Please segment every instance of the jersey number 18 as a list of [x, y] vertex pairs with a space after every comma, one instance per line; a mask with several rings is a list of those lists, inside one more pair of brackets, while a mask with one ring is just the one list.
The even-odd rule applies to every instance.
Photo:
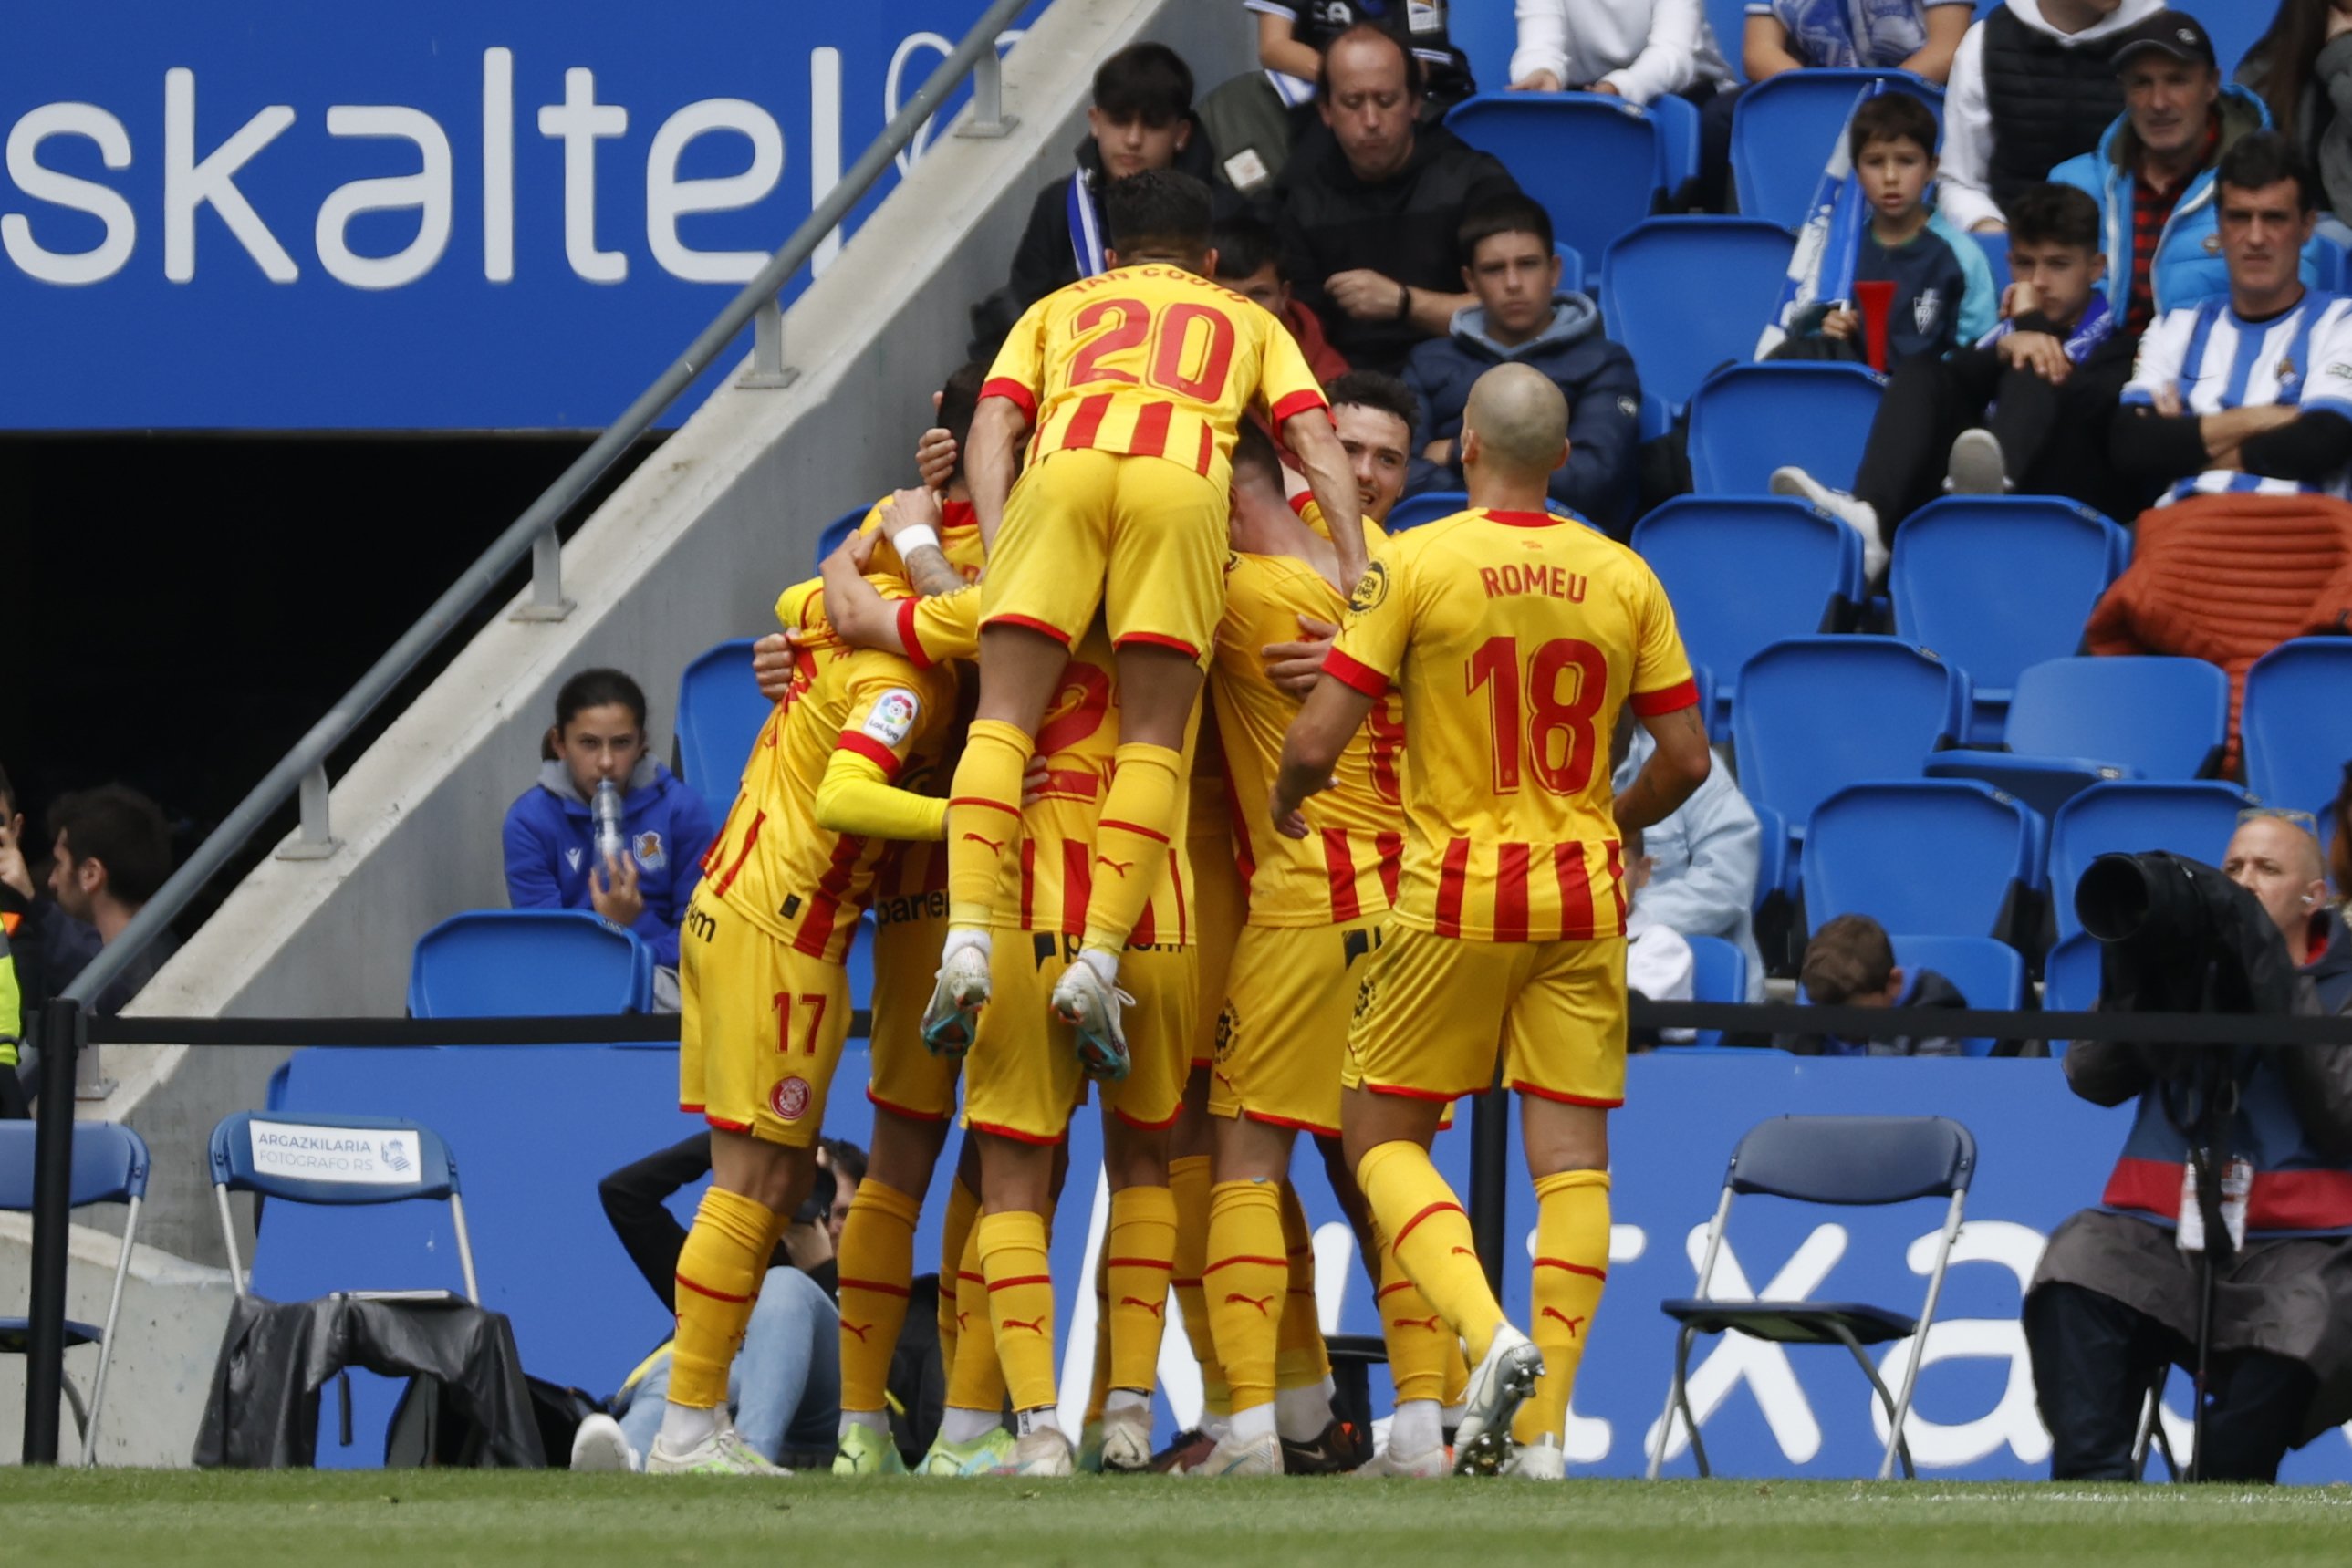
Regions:
[[[1598, 742], [1593, 723], [1607, 695], [1607, 665], [1602, 651], [1579, 638], [1558, 638], [1540, 643], [1523, 660], [1517, 637], [1499, 634], [1480, 644], [1466, 663], [1466, 691], [1474, 695], [1484, 685], [1488, 694], [1493, 783], [1498, 795], [1519, 791], [1523, 770], [1532, 772], [1538, 788], [1563, 797], [1582, 791], [1591, 782]], [[1573, 671], [1573, 692], [1564, 699], [1559, 690], [1563, 675]]]

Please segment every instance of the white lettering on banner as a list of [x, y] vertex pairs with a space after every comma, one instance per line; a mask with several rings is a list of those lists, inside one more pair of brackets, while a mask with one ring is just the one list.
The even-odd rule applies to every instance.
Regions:
[[[1919, 1362], [1922, 1372], [1940, 1362], [1964, 1358], [2007, 1359], [2010, 1367], [2001, 1396], [1991, 1410], [1969, 1421], [1942, 1425], [1924, 1418], [1916, 1402], [1906, 1419], [1906, 1434], [1915, 1463], [1921, 1468], [1962, 1466], [1990, 1458], [2005, 1443], [2021, 1463], [2038, 1466], [2048, 1459], [2052, 1442], [2038, 1416], [2031, 1364], [2020, 1320], [2009, 1319], [1940, 1319], [1930, 1327]], [[2007, 1267], [2015, 1278], [2021, 1300], [2037, 1268], [2047, 1241], [2038, 1230], [2009, 1221], [1965, 1221], [1951, 1253], [1951, 1266], [1989, 1262]], [[1899, 1389], [1919, 1340], [1916, 1335], [1891, 1343], [1880, 1362], [1880, 1375], [1891, 1391]], [[1906, 1266], [1923, 1279], [1932, 1272], [1941, 1232], [1935, 1229], [1915, 1239], [1906, 1249]], [[1887, 1414], [1873, 1394], [1864, 1391], [1877, 1442], [1885, 1444], [1890, 1430]]]
[[[669, 117], [656, 132], [647, 160], [646, 209], [648, 246], [656, 261], [672, 275], [689, 281], [742, 283], [755, 277], [770, 256], [766, 251], [702, 252], [685, 246], [677, 235], [677, 218], [686, 214], [731, 211], [755, 204], [775, 188], [784, 168], [784, 138], [773, 117], [758, 105], [740, 99], [709, 99], [688, 105]], [[681, 180], [677, 166], [687, 144], [699, 135], [722, 130], [747, 137], [753, 152], [750, 167], [740, 174]]]
[[[842, 64], [839, 49], [821, 47], [810, 52], [811, 117], [810, 163], [810, 200], [813, 212], [839, 183], [841, 167]], [[821, 277], [841, 251], [842, 233], [837, 225], [820, 241], [811, 258], [812, 277]]]
[[566, 69], [564, 102], [540, 108], [536, 122], [541, 135], [563, 143], [564, 191], [563, 236], [566, 258], [577, 276], [590, 282], [617, 283], [626, 280], [629, 260], [624, 252], [597, 250], [595, 241], [595, 141], [625, 135], [630, 118], [625, 107], [596, 104], [593, 70], [575, 66]]
[[9, 178], [27, 197], [90, 214], [102, 224], [105, 234], [97, 246], [83, 252], [56, 252], [37, 243], [26, 215], [12, 212], [0, 217], [0, 242], [11, 260], [29, 277], [50, 284], [78, 286], [100, 282], [117, 273], [130, 258], [135, 245], [136, 217], [127, 199], [109, 186], [44, 167], [37, 159], [40, 143], [53, 136], [80, 136], [95, 143], [105, 168], [123, 170], [131, 163], [131, 141], [120, 119], [95, 105], [77, 102], [46, 104], [24, 115], [10, 130], [5, 159]]
[[[1822, 1431], [1782, 1346], [1727, 1333], [1689, 1376], [1685, 1389], [1695, 1418], [1702, 1426], [1741, 1380], [1748, 1381], [1782, 1455], [1796, 1463], [1807, 1463], [1820, 1451]], [[1842, 1225], [1827, 1224], [1817, 1227], [1759, 1294], [1750, 1288], [1728, 1239], [1719, 1250], [1707, 1298], [1727, 1301], [1807, 1301], [1844, 1254], [1849, 1235]], [[1699, 1224], [1688, 1232], [1685, 1248], [1695, 1272], [1704, 1255], [1707, 1226]], [[1676, 1413], [1664, 1455], [1670, 1461], [1688, 1449], [1689, 1434]], [[1654, 1421], [1643, 1436], [1644, 1452], [1656, 1443], [1660, 1423]]]
[[[891, 58], [885, 80], [884, 105], [886, 122], [895, 120], [902, 106], [901, 99], [904, 72], [916, 51], [927, 49], [943, 57], [953, 50], [952, 41], [937, 33], [928, 31], [910, 34], [900, 41]], [[903, 148], [896, 154], [896, 163], [901, 177], [909, 174], [927, 149], [936, 126], [937, 115], [926, 119]]]
[[491, 47], [483, 53], [482, 142], [484, 272], [487, 280], [495, 283], [510, 282], [514, 275], [513, 101], [513, 57], [510, 49]]
[[262, 1175], [323, 1182], [393, 1186], [414, 1184], [421, 1178], [421, 1146], [416, 1134], [411, 1129], [352, 1129], [255, 1120], [248, 1124], [253, 1167]]
[[165, 75], [165, 160], [163, 191], [165, 277], [173, 283], [192, 282], [195, 269], [195, 217], [198, 207], [209, 204], [272, 283], [292, 283], [299, 277], [295, 263], [234, 183], [237, 171], [296, 121], [291, 106], [269, 105], [252, 116], [236, 132], [200, 161], [195, 157], [195, 77], [187, 68], [173, 68]]
[[[325, 121], [331, 137], [404, 139], [416, 145], [423, 163], [418, 173], [356, 180], [340, 186], [326, 198], [317, 215], [314, 238], [320, 262], [331, 276], [355, 287], [379, 289], [403, 287], [425, 276], [436, 266], [448, 245], [454, 205], [451, 145], [440, 124], [424, 111], [404, 106], [338, 106], [328, 109]], [[362, 213], [411, 208], [419, 209], [419, 232], [408, 245], [386, 257], [361, 256], [349, 247], [344, 235], [351, 219]]]

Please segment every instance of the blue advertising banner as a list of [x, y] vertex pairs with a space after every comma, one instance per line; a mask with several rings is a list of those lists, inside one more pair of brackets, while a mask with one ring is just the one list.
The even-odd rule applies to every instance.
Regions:
[[[1700, 1248], [1733, 1145], [1758, 1120], [1782, 1113], [1945, 1114], [1975, 1134], [1980, 1162], [1946, 1290], [1924, 1356], [1910, 1437], [1923, 1477], [2028, 1479], [2047, 1474], [2048, 1452], [2017, 1313], [2050, 1229], [2099, 1196], [2129, 1117], [2075, 1099], [2051, 1061], [1805, 1059], [1759, 1052], [1633, 1060], [1626, 1108], [1612, 1118], [1613, 1219], [1610, 1278], [1580, 1375], [1566, 1440], [1572, 1473], [1638, 1477], [1665, 1401], [1674, 1332], [1656, 1303], [1694, 1291]], [[676, 1056], [668, 1048], [304, 1051], [293, 1062], [284, 1114], [308, 1109], [414, 1115], [437, 1130], [460, 1163], [486, 1301], [511, 1315], [526, 1364], [537, 1375], [606, 1393], [669, 1331], [666, 1315], [630, 1266], [599, 1211], [594, 1185], [607, 1171], [699, 1129], [675, 1111]], [[1866, 1383], [1842, 1348], [1787, 1349], [1732, 1337], [1695, 1352], [1690, 1393], [1717, 1474], [1830, 1478], [1874, 1476], [1886, 1428]], [[1725, 1297], [1860, 1301], [1916, 1314], [1945, 1211], [1942, 1199], [1885, 1209], [1822, 1209], [1751, 1197], [1736, 1204], [1713, 1293]], [[446, 1216], [433, 1204], [318, 1212], [272, 1205], [257, 1254], [255, 1288], [274, 1299], [300, 1299], [333, 1289], [458, 1283]], [[1087, 1110], [1072, 1130], [1072, 1183], [1053, 1231], [1065, 1414], [1076, 1431], [1092, 1367], [1092, 1267], [1106, 1220], [1097, 1125]], [[1295, 1166], [1316, 1237], [1320, 1304], [1327, 1333], [1379, 1333], [1370, 1285], [1310, 1149]], [[1535, 1214], [1522, 1163], [1513, 1149], [1505, 1308], [1526, 1322]], [[1198, 1416], [1201, 1385], [1184, 1335], [1171, 1324], [1160, 1362], [1162, 1437]], [[825, 1119], [828, 1132], [865, 1145], [872, 1123], [862, 1049], [845, 1058]], [[363, 1386], [355, 1447], [320, 1454], [320, 1464], [377, 1463], [394, 1391], [380, 1383]], [[2287, 1459], [2284, 1479], [2352, 1481], [2352, 1432], [2333, 1432]], [[1440, 1167], [1466, 1197], [1469, 1117], [1438, 1144]], [[919, 1273], [936, 1266], [941, 1183], [915, 1241]], [[2186, 1380], [2177, 1376], [2167, 1418], [2179, 1453], [2188, 1452]], [[1877, 1354], [1893, 1386], [1914, 1348], [1907, 1340]], [[1669, 1443], [1667, 1475], [1695, 1471], [1681, 1434]], [[671, 1207], [688, 1220], [698, 1194], [689, 1189]], [[1375, 1408], [1386, 1412], [1387, 1383], [1374, 1374]]]
[[[0, 380], [0, 428], [502, 429], [601, 427], [667, 363], [810, 212], [983, 8], [981, 0], [903, 0], [889, 5], [761, 5], [750, 0], [690, 0], [654, 7], [612, 0], [434, 0], [328, 7], [280, 0], [201, 6], [120, 0], [99, 5], [18, 8], [0, 63], [0, 125], [7, 128], [0, 204], [0, 308], [12, 373]], [[919, 154], [929, 132], [858, 210], [863, 215]]]

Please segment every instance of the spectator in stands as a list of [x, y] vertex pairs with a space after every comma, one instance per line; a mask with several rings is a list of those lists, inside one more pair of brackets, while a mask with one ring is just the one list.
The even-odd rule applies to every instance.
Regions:
[[[1870, 214], [1853, 275], [1856, 283], [1884, 280], [1895, 286], [1886, 316], [1885, 370], [1892, 371], [1914, 357], [1939, 357], [1961, 342], [1974, 343], [1995, 326], [1999, 313], [1991, 273], [1981, 249], [1935, 210], [1928, 200], [1937, 172], [1935, 117], [1923, 102], [1907, 93], [1887, 92], [1863, 101], [1848, 120], [1848, 150]], [[1862, 312], [1849, 304], [1830, 308], [1774, 350], [1769, 358], [1867, 360], [1866, 329]]]
[[0, 927], [10, 936], [16, 981], [27, 1033], [49, 998], [64, 988], [100, 950], [100, 934], [86, 922], [65, 914], [46, 892], [46, 870], [38, 864], [38, 850], [28, 857], [22, 802], [4, 768], [0, 770]]
[[2011, 283], [2002, 297], [2002, 321], [1982, 340], [1943, 358], [1915, 356], [1895, 369], [1874, 418], [1852, 494], [1829, 488], [1798, 467], [1780, 468], [1770, 477], [1773, 493], [1802, 498], [1841, 517], [1862, 535], [1873, 580], [1880, 574], [1895, 532], [1911, 513], [1943, 493], [2065, 495], [2113, 517], [2135, 517], [2153, 494], [2147, 485], [2125, 481], [2110, 459], [2107, 434], [2131, 371], [2137, 340], [2124, 333], [2095, 285], [2104, 273], [2095, 203], [2077, 187], [2044, 183], [2021, 191], [2010, 203]]
[[[567, 680], [557, 695], [556, 722], [543, 738], [541, 777], [509, 810], [503, 830], [505, 875], [511, 905], [517, 908], [587, 908], [616, 925], [633, 930], [650, 947], [656, 968], [656, 1008], [668, 1012], [677, 1009], [678, 929], [715, 830], [701, 797], [650, 756], [646, 746], [646, 700], [637, 682], [620, 671], [602, 668], [583, 671]], [[625, 852], [599, 863], [593, 805], [600, 784], [609, 779], [621, 789]]]
[[1089, 135], [1076, 148], [1076, 171], [1066, 180], [1055, 180], [1039, 192], [1017, 248], [1007, 283], [973, 308], [971, 359], [989, 359], [1028, 306], [1062, 287], [1105, 270], [1099, 207], [1106, 182], [1149, 169], [1178, 168], [1207, 183], [1222, 207], [1229, 203], [1238, 211], [1239, 200], [1214, 182], [1215, 162], [1209, 140], [1192, 111], [1193, 78], [1183, 59], [1166, 45], [1144, 41], [1110, 56], [1096, 71], [1087, 118]]
[[2324, 196], [2323, 232], [2339, 244], [2352, 245], [2352, 0], [2281, 0], [2273, 24], [2248, 52], [2238, 71], [2238, 80], [2262, 96], [2274, 126], [2288, 136], [2302, 156], [2318, 171]]
[[844, 1138], [825, 1137], [821, 1142], [820, 1163], [831, 1170], [834, 1181], [834, 1195], [824, 1220], [831, 1244], [837, 1250], [842, 1232], [857, 1188], [865, 1178], [868, 1165], [866, 1150]]
[[[1685, 937], [1656, 916], [1641, 894], [1654, 877], [1654, 862], [1645, 851], [1643, 831], [1629, 828], [1622, 834], [1622, 850], [1626, 869], [1624, 889], [1629, 907], [1624, 920], [1628, 989], [1633, 996], [1654, 1001], [1691, 1001], [1696, 961]], [[1633, 1044], [1637, 1051], [1660, 1043], [1686, 1043], [1695, 1038], [1695, 1030], [1633, 1030]]]
[[2132, 29], [2162, 8], [2162, 0], [2007, 0], [1969, 28], [1955, 58], [1945, 99], [1938, 202], [1945, 214], [1966, 230], [1999, 233], [2006, 227], [2005, 210], [2023, 189], [2043, 182], [2061, 162], [2092, 152], [2125, 105], [2114, 64], [2115, 51]]
[[[2274, 1482], [2284, 1456], [2352, 1414], [2352, 1053], [2336, 1048], [2251, 1047], [2238, 1050], [2232, 1115], [2219, 1145], [2248, 1165], [2242, 1245], [2219, 1249], [2201, 1473], [2206, 1481]], [[2167, 1364], [2194, 1366], [2202, 1290], [2198, 1264], [2174, 1235], [2187, 1192], [2188, 1141], [2175, 1123], [2180, 1094], [2171, 1080], [2179, 1049], [2076, 1040], [2063, 1059], [2068, 1084], [2082, 1098], [2106, 1107], [2137, 1100], [2136, 1121], [2097, 1207], [2074, 1215], [2050, 1237], [2021, 1314], [2042, 1418], [2051, 1436], [2053, 1479], [2137, 1479], [2130, 1457], [2147, 1388]], [[2324, 902], [2319, 848], [2304, 813], [2257, 811], [2242, 816], [2222, 869], [2263, 904], [2303, 973], [2294, 1011], [2341, 1010], [2352, 982], [2352, 940]]]
[[1470, 210], [1459, 233], [1462, 277], [1478, 303], [1456, 314], [1450, 337], [1419, 344], [1407, 361], [1403, 379], [1420, 402], [1423, 421], [1414, 433], [1409, 494], [1465, 487], [1456, 444], [1473, 383], [1494, 365], [1517, 361], [1532, 366], [1560, 388], [1570, 408], [1570, 460], [1550, 477], [1551, 497], [1622, 537], [1626, 526], [1640, 401], [1639, 380], [1628, 351], [1604, 336], [1598, 309], [1589, 296], [1560, 289], [1561, 263], [1554, 249], [1551, 222], [1543, 205], [1521, 193], [1491, 198]]
[[2347, 465], [2352, 465], [2352, 302], [2305, 289], [2297, 259], [2312, 235], [2318, 183], [2314, 173], [2278, 133], [2262, 131], [2237, 140], [2221, 158], [2215, 181], [2218, 239], [2226, 271], [2227, 295], [2168, 311], [2145, 336], [2113, 425], [2114, 460], [2125, 473], [2169, 488], [2158, 506], [2196, 494], [2345, 495]]
[[2232, 145], [2271, 124], [2263, 101], [2243, 87], [2223, 85], [2210, 37], [2200, 22], [2180, 11], [2164, 9], [2117, 37], [2113, 58], [2124, 92], [2125, 112], [2107, 129], [2095, 151], [2067, 161], [2052, 171], [2051, 179], [2084, 188], [2100, 202], [2108, 271], [2105, 292], [2111, 303], [2124, 302], [2124, 328], [2139, 333], [2158, 315], [2227, 293], [2228, 281], [2215, 238], [2214, 171]]
[[1339, 34], [1328, 47], [1317, 87], [1322, 128], [1297, 147], [1276, 189], [1277, 224], [1286, 253], [1285, 271], [1350, 365], [1394, 373], [1416, 342], [1447, 333], [1455, 312], [1475, 300], [1461, 291], [1457, 236], [1465, 212], [1488, 198], [1517, 189], [1499, 161], [1468, 147], [1441, 124], [1416, 125], [1413, 108], [1420, 99], [1423, 63], [1388, 31], [1361, 24]]
[[[53, 841], [48, 884], [60, 914], [95, 927], [101, 947], [113, 944], [169, 876], [173, 862], [170, 830], [160, 809], [144, 795], [118, 784], [59, 797], [49, 808], [47, 825]], [[120, 1013], [178, 948], [178, 940], [168, 929], [146, 944], [128, 967], [91, 1001], [89, 1011], [100, 1017]], [[72, 976], [56, 973], [50, 980], [59, 990], [71, 982]]]
[[[1643, 838], [1649, 866], [1641, 904], [1649, 918], [1686, 936], [1710, 936], [1732, 942], [1747, 957], [1748, 1001], [1765, 1000], [1765, 964], [1752, 927], [1761, 852], [1761, 829], [1754, 810], [1744, 798], [1727, 763], [1719, 755], [1707, 779], [1675, 810], [1645, 831]], [[1628, 789], [1655, 744], [1639, 723], [1622, 722], [1614, 738], [1612, 768], [1617, 789]]]
[[1253, 216], [1240, 215], [1219, 222], [1213, 230], [1212, 246], [1215, 280], [1255, 302], [1282, 321], [1297, 343], [1318, 382], [1327, 382], [1348, 372], [1348, 361], [1330, 344], [1318, 316], [1295, 298], [1288, 279], [1282, 271], [1281, 241], [1271, 225]]
[[[1816, 1006], [1958, 1009], [1968, 1007], [1967, 999], [1947, 977], [1923, 967], [1909, 972], [1895, 963], [1889, 936], [1876, 921], [1861, 915], [1842, 915], [1816, 930], [1802, 956], [1799, 982], [1807, 998]], [[1801, 1055], [1850, 1056], [1958, 1056], [1964, 1054], [1961, 1039], [1947, 1036], [1883, 1036], [1874, 1033], [1857, 1040], [1824, 1031], [1780, 1040], [1781, 1047]]]
[[1397, 0], [1244, 0], [1245, 8], [1257, 14], [1258, 57], [1265, 77], [1286, 107], [1299, 110], [1321, 96], [1318, 89], [1324, 55], [1335, 40], [1352, 29], [1368, 26], [1388, 30], [1420, 65], [1422, 81], [1413, 88], [1420, 116], [1433, 120], [1476, 89], [1467, 57], [1450, 42], [1445, 6]]
[[1752, 83], [1788, 70], [1811, 68], [1904, 69], [1941, 85], [1947, 80], [1958, 47], [1971, 20], [1973, 0], [1879, 0], [1860, 6], [1844, 0], [1748, 0], [1743, 50], [1744, 71]]

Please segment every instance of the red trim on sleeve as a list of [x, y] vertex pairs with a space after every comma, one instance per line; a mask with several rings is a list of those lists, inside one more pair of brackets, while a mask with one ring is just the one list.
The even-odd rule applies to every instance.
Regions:
[[896, 624], [905, 655], [919, 671], [932, 668], [937, 662], [923, 650], [917, 631], [917, 617], [919, 600], [909, 599], [899, 601], [896, 612]]
[[1355, 660], [1335, 646], [1327, 653], [1322, 671], [1365, 696], [1378, 698], [1388, 691], [1391, 683], [1390, 677]]
[[1037, 406], [1034, 392], [1024, 383], [1008, 377], [991, 378], [984, 382], [980, 394], [981, 398], [1001, 397], [1012, 402], [1022, 409], [1024, 418], [1034, 424], [1036, 417]]
[[837, 748], [856, 755], [874, 763], [884, 771], [886, 782], [895, 780], [902, 766], [901, 759], [888, 747], [861, 731], [847, 730], [841, 732], [837, 741]]
[[1677, 685], [1654, 692], [1633, 694], [1629, 704], [1637, 717], [1654, 717], [1696, 706], [1700, 698], [1695, 679], [1686, 678]]
[[1328, 401], [1319, 390], [1303, 389], [1289, 394], [1272, 406], [1270, 413], [1271, 421], [1277, 430], [1289, 419], [1313, 409], [1328, 410]]

